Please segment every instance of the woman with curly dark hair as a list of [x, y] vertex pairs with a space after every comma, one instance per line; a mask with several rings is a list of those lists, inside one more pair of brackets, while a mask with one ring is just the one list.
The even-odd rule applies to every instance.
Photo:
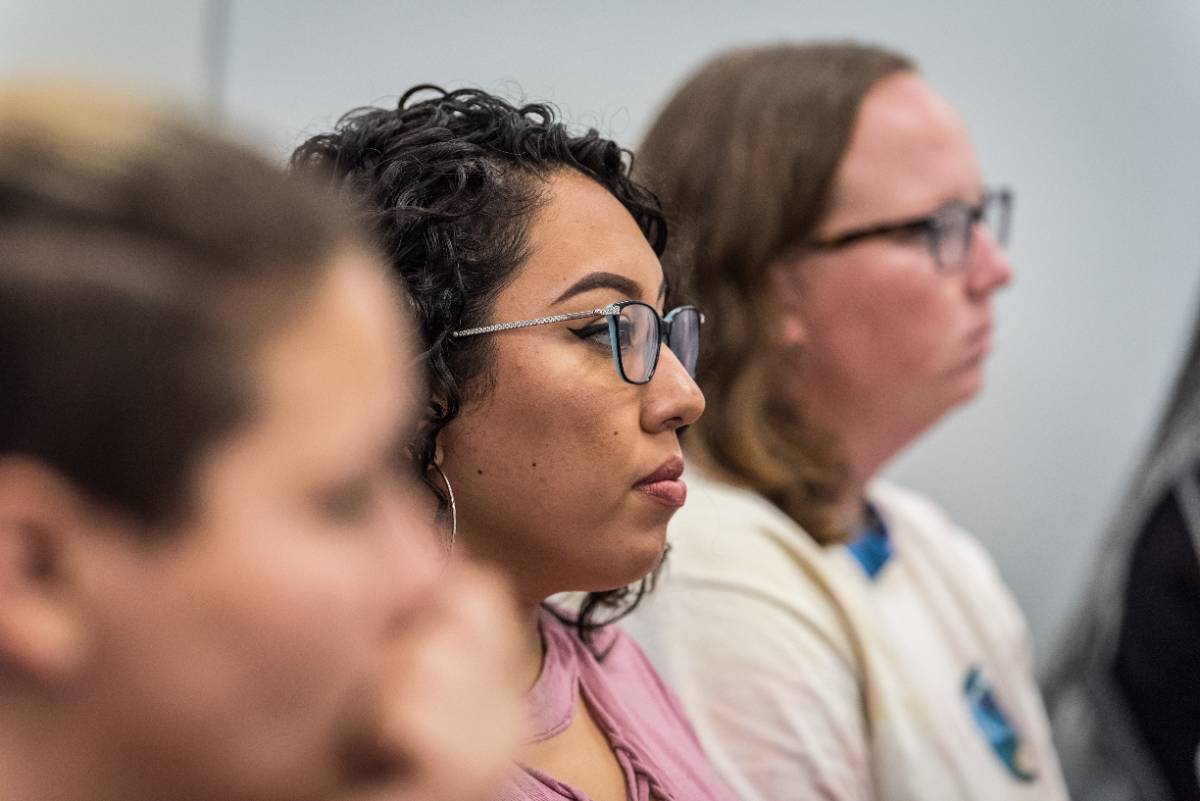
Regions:
[[[731, 797], [711, 769], [676, 702], [630, 639], [604, 624], [627, 612], [664, 556], [666, 524], [685, 499], [678, 431], [699, 418], [705, 402], [693, 379], [702, 315], [690, 305], [671, 308], [666, 302], [676, 284], [659, 263], [668, 233], [656, 198], [629, 178], [630, 154], [593, 131], [575, 135], [544, 105], [515, 106], [482, 91], [419, 86], [404, 94], [394, 109], [364, 108], [345, 114], [333, 132], [310, 139], [292, 155], [295, 170], [324, 176], [362, 203], [394, 268], [409, 288], [423, 335], [431, 396], [427, 422], [414, 448], [419, 465], [444, 504], [452, 549], [459, 542], [509, 574], [526, 613], [525, 665], [533, 727], [510, 798], [703, 799]], [[547, 605], [545, 598], [564, 591], [590, 592], [576, 618]]]

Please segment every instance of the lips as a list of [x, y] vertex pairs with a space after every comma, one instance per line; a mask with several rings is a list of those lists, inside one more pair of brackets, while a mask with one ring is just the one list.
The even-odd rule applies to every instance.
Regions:
[[967, 340], [967, 348], [971, 356], [972, 361], [981, 359], [987, 355], [991, 349], [991, 343], [992, 327], [990, 323], [981, 326], [972, 333]]
[[682, 507], [686, 500], [687, 490], [686, 485], [680, 478], [684, 470], [684, 464], [681, 456], [673, 455], [667, 459], [653, 472], [636, 482], [632, 487], [655, 501], [672, 508]]

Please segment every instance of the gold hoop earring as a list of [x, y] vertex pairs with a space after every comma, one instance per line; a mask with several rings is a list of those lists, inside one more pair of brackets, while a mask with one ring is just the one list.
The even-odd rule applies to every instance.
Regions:
[[431, 462], [430, 467], [437, 472], [446, 488], [449, 502], [449, 509], [451, 520], [451, 527], [447, 551], [452, 552], [454, 547], [457, 530], [457, 512], [455, 498], [451, 483], [446, 475], [439, 465]]

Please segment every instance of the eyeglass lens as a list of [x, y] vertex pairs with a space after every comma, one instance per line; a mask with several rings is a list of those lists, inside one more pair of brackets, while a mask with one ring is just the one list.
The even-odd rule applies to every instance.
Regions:
[[668, 346], [691, 376], [695, 377], [699, 353], [701, 320], [699, 310], [692, 308], [679, 308], [668, 320], [669, 327]]
[[620, 346], [620, 365], [626, 380], [636, 383], [644, 383], [650, 379], [656, 365], [660, 340], [659, 331], [659, 319], [654, 309], [639, 303], [633, 303], [622, 308], [617, 321], [619, 333], [618, 341]]
[[628, 381], [639, 384], [648, 382], [655, 372], [662, 340], [660, 324], [669, 326], [668, 346], [691, 375], [694, 375], [699, 352], [700, 314], [693, 308], [681, 308], [668, 315], [668, 319], [661, 323], [657, 312], [650, 306], [639, 303], [632, 303], [623, 307], [617, 319], [619, 364], [623, 377]]
[[1008, 221], [1008, 197], [1002, 194], [987, 195], [979, 208], [958, 203], [945, 206], [934, 215], [935, 225], [933, 232], [936, 242], [936, 257], [941, 268], [947, 270], [958, 270], [965, 264], [973, 241], [973, 230], [975, 222], [983, 222], [1001, 246], [1006, 244]]

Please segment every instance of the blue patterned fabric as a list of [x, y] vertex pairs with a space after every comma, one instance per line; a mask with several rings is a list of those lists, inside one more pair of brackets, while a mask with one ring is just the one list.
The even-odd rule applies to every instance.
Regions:
[[865, 509], [867, 522], [857, 537], [845, 546], [856, 559], [869, 579], [874, 581], [893, 556], [893, 551], [886, 524], [871, 505], [867, 504]]
[[1022, 782], [1032, 782], [1037, 775], [1025, 768], [1020, 737], [996, 701], [991, 685], [977, 665], [968, 670], [964, 683], [964, 695], [974, 719], [991, 748], [1011, 775]]

